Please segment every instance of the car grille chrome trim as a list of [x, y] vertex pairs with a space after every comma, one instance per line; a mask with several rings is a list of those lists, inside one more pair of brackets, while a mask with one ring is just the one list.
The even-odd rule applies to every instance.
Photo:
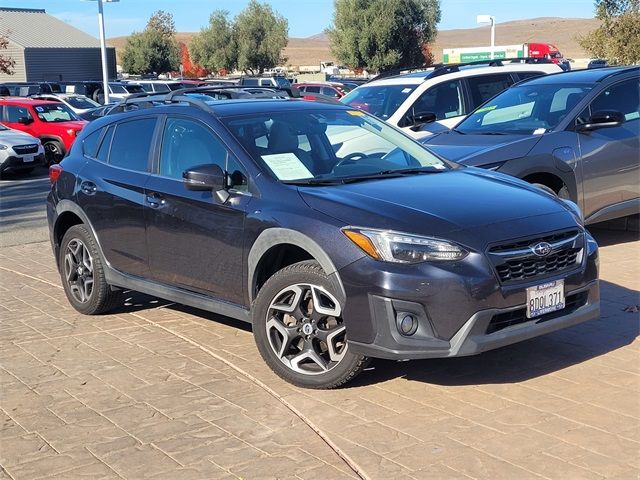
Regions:
[[[501, 282], [508, 283], [522, 281], [570, 270], [579, 265], [582, 261], [584, 245], [584, 232], [577, 230], [558, 232], [547, 236], [514, 241], [490, 247], [487, 253]], [[550, 247], [548, 254], [542, 256], [534, 253], [533, 247], [541, 243], [547, 243]]]
[[22, 155], [29, 154], [33, 154], [38, 152], [38, 145], [36, 144], [29, 144], [27, 145], [20, 145], [14, 146], [12, 147], [16, 154]]

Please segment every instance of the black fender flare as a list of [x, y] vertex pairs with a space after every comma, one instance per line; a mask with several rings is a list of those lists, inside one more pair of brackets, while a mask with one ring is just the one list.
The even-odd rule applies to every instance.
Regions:
[[253, 302], [254, 298], [256, 270], [260, 262], [264, 256], [271, 248], [284, 244], [293, 244], [307, 251], [320, 265], [328, 276], [338, 289], [340, 298], [337, 299], [343, 303], [346, 299], [346, 294], [341, 280], [337, 270], [332, 260], [322, 247], [311, 238], [297, 231], [285, 228], [274, 227], [265, 230], [258, 236], [250, 250], [247, 258], [248, 276], [248, 284], [247, 282], [249, 303]]
[[[110, 267], [110, 263], [105, 256], [98, 237], [91, 222], [82, 209], [74, 202], [70, 200], [64, 199], [58, 202], [56, 206], [56, 223], [53, 225], [54, 239], [57, 232], [58, 224], [58, 220], [62, 214], [69, 212], [75, 214], [90, 231], [94, 238], [103, 261]], [[59, 246], [56, 241], [55, 250], [56, 248], [56, 261], [57, 261]]]

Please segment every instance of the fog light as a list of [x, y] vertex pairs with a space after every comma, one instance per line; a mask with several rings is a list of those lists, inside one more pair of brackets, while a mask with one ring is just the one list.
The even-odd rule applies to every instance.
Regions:
[[418, 326], [418, 322], [415, 316], [409, 313], [403, 312], [399, 312], [396, 317], [396, 321], [398, 330], [402, 335], [406, 336], [410, 336], [414, 334], [417, 330]]

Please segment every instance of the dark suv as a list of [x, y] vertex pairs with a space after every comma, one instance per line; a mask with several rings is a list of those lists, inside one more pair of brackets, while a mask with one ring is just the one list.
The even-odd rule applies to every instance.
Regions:
[[368, 356], [401, 359], [472, 355], [599, 317], [597, 244], [583, 227], [577, 207], [509, 176], [443, 161], [389, 124], [349, 107], [288, 99], [206, 101], [173, 91], [161, 104], [141, 101], [139, 109], [98, 119], [85, 128], [66, 159], [50, 169], [52, 185], [47, 208], [51, 239], [67, 298], [77, 310], [88, 315], [107, 311], [118, 303], [120, 289], [132, 289], [252, 323], [258, 349], [271, 368], [288, 381], [305, 387], [328, 388], [346, 383], [364, 368]]
[[640, 212], [640, 67], [614, 67], [549, 75], [522, 82], [502, 92], [477, 109], [450, 131], [424, 139], [429, 148], [448, 159], [472, 166], [479, 166], [519, 177], [563, 198], [576, 202], [584, 213], [585, 223], [590, 224]]

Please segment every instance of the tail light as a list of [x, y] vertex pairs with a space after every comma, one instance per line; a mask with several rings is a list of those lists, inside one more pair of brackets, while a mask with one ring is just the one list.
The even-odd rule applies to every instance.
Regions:
[[54, 164], [49, 167], [49, 176], [50, 182], [53, 186], [54, 185], [62, 173], [63, 172], [63, 168], [62, 166], [58, 164]]

